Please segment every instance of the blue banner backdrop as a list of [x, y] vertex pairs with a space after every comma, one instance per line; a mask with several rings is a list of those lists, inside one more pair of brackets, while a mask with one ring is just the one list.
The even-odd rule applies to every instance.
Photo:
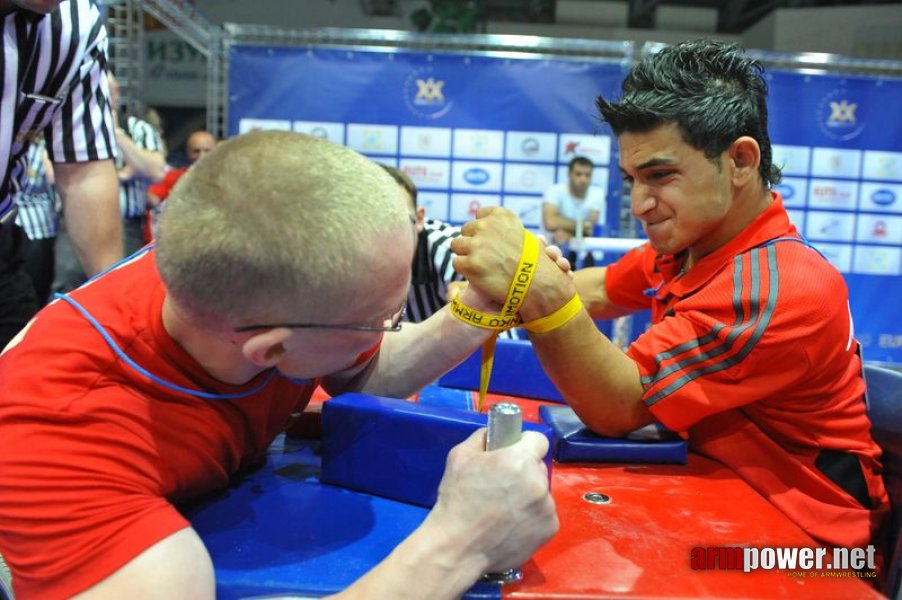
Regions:
[[[420, 190], [420, 200], [430, 216], [455, 223], [465, 222], [482, 205], [504, 205], [518, 214], [529, 228], [540, 226], [541, 194], [554, 182], [566, 182], [566, 165], [573, 156], [587, 156], [597, 164], [592, 183], [606, 191], [607, 203], [605, 234], [618, 236], [621, 185], [617, 166], [619, 153], [608, 128], [599, 122], [593, 101], [597, 95], [616, 96], [628, 66], [620, 62], [511, 57], [504, 55], [346, 49], [232, 46], [230, 61], [229, 132], [233, 134], [257, 128], [291, 129], [327, 138], [408, 172]], [[902, 94], [902, 80], [775, 71], [768, 73], [770, 122], [775, 161], [785, 172], [779, 188], [795, 225], [847, 278], [856, 330], [866, 360], [902, 364], [902, 174], [902, 124], [896, 106]]]

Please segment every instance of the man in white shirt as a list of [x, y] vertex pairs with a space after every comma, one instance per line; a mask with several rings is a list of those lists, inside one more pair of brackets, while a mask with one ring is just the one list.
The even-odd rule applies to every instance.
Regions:
[[568, 182], [555, 184], [546, 191], [543, 197], [543, 227], [550, 242], [560, 247], [571, 262], [575, 264], [576, 252], [583, 236], [590, 236], [597, 222], [604, 223], [605, 207], [604, 192], [599, 188], [590, 186], [594, 165], [589, 159], [580, 156], [572, 159], [568, 166]]

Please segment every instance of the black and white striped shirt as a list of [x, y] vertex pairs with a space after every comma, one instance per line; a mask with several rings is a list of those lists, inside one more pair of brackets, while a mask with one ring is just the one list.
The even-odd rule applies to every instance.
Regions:
[[64, 0], [55, 11], [45, 16], [18, 8], [4, 17], [3, 25], [4, 44], [0, 50], [0, 70], [2, 77], [0, 93], [0, 163], [4, 169], [0, 192], [0, 222], [14, 207], [13, 196], [24, 174], [23, 161], [19, 160], [29, 145], [43, 132], [47, 141], [47, 151], [52, 162], [81, 162], [113, 158], [116, 149], [110, 110], [108, 83], [102, 68], [106, 62], [107, 36], [98, 8], [86, 0]]
[[409, 321], [420, 322], [439, 310], [446, 304], [447, 284], [452, 281], [460, 281], [464, 278], [453, 269], [452, 260], [454, 256], [450, 247], [451, 241], [460, 234], [460, 229], [440, 221], [428, 220], [424, 222], [424, 229], [419, 235], [413, 263], [413, 272], [411, 286], [408, 297], [406, 317]]
[[[120, 183], [120, 208], [123, 218], [132, 218], [143, 217], [147, 208], [147, 188], [150, 180], [140, 176], [136, 176]], [[127, 118], [125, 130], [127, 134], [134, 142], [141, 149], [163, 152], [163, 142], [158, 130], [148, 122], [133, 116]], [[125, 165], [120, 152], [116, 159], [116, 169], [122, 169]]]
[[16, 218], [16, 222], [25, 232], [28, 238], [32, 240], [55, 238], [58, 232], [59, 221], [55, 205], [55, 188], [49, 182], [44, 163], [45, 144], [42, 138], [30, 145], [20, 160], [24, 165], [24, 175], [20, 189], [15, 195], [15, 202], [19, 209]]

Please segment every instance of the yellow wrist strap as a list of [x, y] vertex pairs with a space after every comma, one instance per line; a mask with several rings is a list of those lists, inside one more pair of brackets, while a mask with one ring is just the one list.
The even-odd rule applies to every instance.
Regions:
[[519, 325], [522, 319], [517, 315], [506, 317], [501, 315], [485, 313], [472, 308], [460, 301], [458, 296], [454, 296], [450, 303], [450, 309], [453, 315], [459, 319], [471, 325], [485, 329], [496, 331], [503, 331]]
[[465, 305], [456, 296], [451, 300], [450, 307], [452, 314], [462, 321], [481, 328], [495, 331], [482, 345], [482, 353], [477, 411], [482, 412], [493, 366], [497, 332], [515, 327], [520, 324], [519, 310], [529, 288], [537, 266], [540, 248], [537, 239], [524, 229], [523, 246], [518, 266], [503, 304], [501, 313], [496, 315], [481, 312]]
[[537, 239], [529, 231], [524, 230], [523, 246], [517, 270], [513, 278], [500, 314], [506, 316], [512, 316], [518, 313], [529, 288], [538, 263], [539, 255], [539, 245]]
[[577, 293], [566, 304], [552, 313], [546, 316], [526, 323], [522, 323], [522, 327], [531, 332], [540, 334], [549, 332], [559, 328], [567, 323], [583, 310], [583, 306]]

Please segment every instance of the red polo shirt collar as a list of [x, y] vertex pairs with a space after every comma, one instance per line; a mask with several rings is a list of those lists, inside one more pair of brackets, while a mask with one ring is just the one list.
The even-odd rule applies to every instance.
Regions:
[[702, 287], [734, 257], [775, 238], [782, 237], [799, 237], [798, 232], [790, 222], [779, 193], [771, 190], [772, 203], [747, 227], [738, 235], [723, 246], [702, 258], [685, 275], [680, 274], [686, 255], [685, 251], [679, 255], [659, 255], [654, 262], [664, 279], [663, 291], [678, 297], [686, 297]]

